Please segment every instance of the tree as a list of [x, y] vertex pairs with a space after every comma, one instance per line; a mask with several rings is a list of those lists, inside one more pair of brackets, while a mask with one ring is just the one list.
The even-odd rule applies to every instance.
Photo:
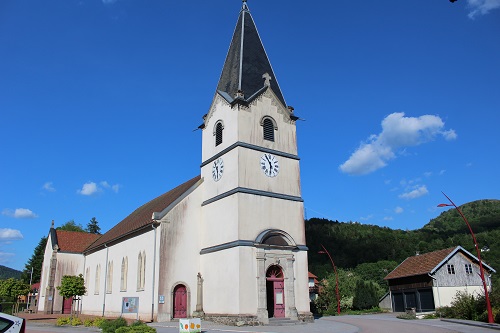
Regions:
[[[40, 282], [41, 277], [41, 273], [44, 256], [45, 249], [47, 242], [47, 237], [42, 237], [34, 250], [34, 253], [25, 265], [25, 269], [23, 271], [21, 275], [21, 280], [24, 282], [29, 284], [31, 280], [32, 284]], [[33, 274], [31, 277], [31, 271], [33, 268]]]
[[9, 299], [15, 301], [13, 312], [18, 312], [19, 302], [19, 296], [26, 295], [30, 292], [31, 288], [30, 286], [22, 281], [12, 278], [5, 280], [0, 280], [0, 297]]
[[92, 218], [87, 225], [86, 231], [93, 234], [100, 234], [100, 232], [101, 228], [99, 227], [98, 222], [95, 217], [92, 217]]
[[81, 224], [75, 224], [77, 223], [73, 220], [70, 220], [61, 226], [56, 228], [56, 230], [74, 231], [79, 232], [85, 232]]
[[355, 293], [353, 299], [353, 309], [359, 310], [370, 309], [374, 307], [378, 306], [378, 301], [381, 293], [381, 289], [379, 285], [375, 282], [371, 281], [358, 280], [356, 286]]
[[[77, 275], [79, 276], [64, 275], [61, 281], [61, 285], [56, 287], [58, 289], [59, 293], [63, 298], [68, 299], [72, 299], [76, 296], [81, 296], [86, 293], [85, 282], [82, 274]], [[73, 306], [71, 312], [71, 318], [73, 315]]]

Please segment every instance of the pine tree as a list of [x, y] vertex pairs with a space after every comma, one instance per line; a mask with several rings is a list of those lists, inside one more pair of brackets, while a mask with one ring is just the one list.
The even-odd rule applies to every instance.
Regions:
[[[24, 283], [29, 284], [31, 279], [32, 284], [40, 282], [41, 277], [41, 273], [47, 239], [46, 237], [42, 237], [34, 250], [34, 253], [25, 265], [25, 269], [23, 271], [21, 275], [21, 279]], [[33, 268], [33, 276], [30, 275]]]
[[90, 233], [96, 234], [100, 234], [100, 232], [101, 228], [99, 227], [98, 222], [95, 217], [92, 217], [92, 218], [87, 225], [86, 231]]

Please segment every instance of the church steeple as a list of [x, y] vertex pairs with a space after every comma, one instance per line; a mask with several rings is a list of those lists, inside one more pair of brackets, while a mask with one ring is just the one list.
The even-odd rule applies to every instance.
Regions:
[[259, 93], [270, 87], [285, 108], [287, 106], [268, 58], [247, 4], [245, 0], [243, 4], [224, 65], [220, 79], [217, 88], [217, 92], [229, 102], [232, 103], [239, 100], [248, 101], [259, 95]]

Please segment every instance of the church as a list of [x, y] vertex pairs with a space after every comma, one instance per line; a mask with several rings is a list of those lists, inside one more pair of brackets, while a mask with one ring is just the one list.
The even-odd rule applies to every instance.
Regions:
[[[212, 102], [199, 128], [202, 132], [202, 153], [200, 174], [136, 209], [127, 217], [102, 235], [56, 230], [52, 222], [45, 251], [37, 310], [44, 313], [68, 313], [72, 307], [84, 314], [111, 317], [121, 316], [146, 321], [169, 321], [178, 318], [200, 317], [227, 324], [266, 325], [272, 318], [311, 321], [309, 299], [307, 254], [296, 130], [297, 117], [292, 107], [287, 105], [247, 5], [244, 0]], [[83, 274], [87, 292], [75, 301], [63, 299], [57, 289], [63, 276]]]

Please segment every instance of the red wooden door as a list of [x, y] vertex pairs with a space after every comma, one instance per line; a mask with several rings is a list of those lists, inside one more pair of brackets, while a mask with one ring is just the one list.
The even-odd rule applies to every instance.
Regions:
[[284, 318], [285, 316], [285, 310], [284, 289], [284, 281], [282, 280], [280, 281], [273, 281], [274, 297], [274, 317], [277, 318]]
[[174, 312], [174, 318], [186, 318], [187, 316], [187, 294], [186, 287], [183, 285], [179, 285], [175, 287], [174, 292], [174, 309], [173, 314]]
[[69, 299], [64, 299], [63, 304], [63, 308], [62, 312], [63, 314], [67, 314], [71, 313], [72, 303], [72, 298], [67, 298]]

